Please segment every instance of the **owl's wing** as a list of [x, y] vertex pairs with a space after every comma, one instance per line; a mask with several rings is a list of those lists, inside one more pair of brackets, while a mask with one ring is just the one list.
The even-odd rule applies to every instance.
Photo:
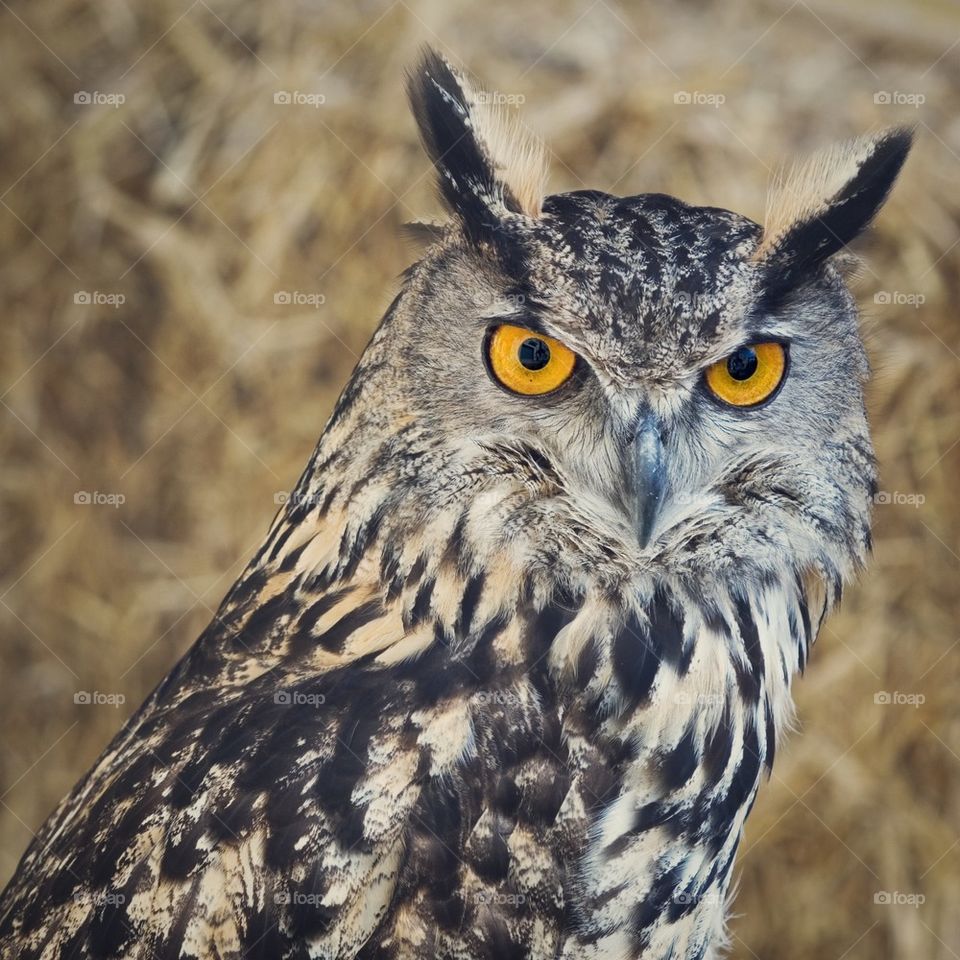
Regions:
[[353, 957], [389, 907], [402, 854], [402, 833], [418, 794], [418, 753], [403, 740], [413, 712], [408, 690], [382, 671], [357, 662], [402, 637], [411, 645], [417, 631], [405, 631], [395, 609], [350, 588], [304, 593], [269, 608], [272, 585], [254, 581], [231, 595], [214, 624], [109, 747], [93, 769], [42, 828], [0, 903], [0, 952], [5, 956], [42, 957], [286, 956], [292, 943], [312, 943], [324, 957]]

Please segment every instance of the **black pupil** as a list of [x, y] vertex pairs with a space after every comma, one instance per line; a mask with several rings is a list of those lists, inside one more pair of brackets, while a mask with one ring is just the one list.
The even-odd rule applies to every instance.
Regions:
[[756, 352], [751, 347], [741, 347], [727, 359], [727, 368], [730, 375], [734, 380], [744, 381], [753, 376], [757, 369], [758, 363]]
[[535, 371], [543, 369], [548, 363], [550, 359], [550, 351], [548, 346], [543, 340], [536, 338], [528, 338], [520, 345], [518, 356], [521, 365], [528, 370]]

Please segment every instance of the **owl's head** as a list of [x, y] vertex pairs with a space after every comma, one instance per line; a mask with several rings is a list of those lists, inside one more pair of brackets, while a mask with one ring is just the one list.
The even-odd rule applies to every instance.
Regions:
[[356, 528], [377, 504], [377, 521], [419, 528], [441, 515], [474, 541], [525, 543], [528, 562], [574, 579], [583, 569], [612, 582], [653, 564], [678, 573], [741, 575], [815, 569], [836, 582], [858, 563], [868, 548], [874, 461], [862, 399], [868, 366], [856, 314], [837, 259], [882, 205], [910, 147], [910, 132], [898, 129], [831, 149], [801, 166], [775, 189], [764, 226], [724, 209], [691, 206], [661, 193], [620, 198], [594, 190], [545, 196], [543, 152], [438, 55], [428, 51], [408, 82], [412, 103], [451, 223], [433, 229], [426, 255], [414, 266], [346, 390], [319, 452], [322, 463], [353, 463], [355, 483], [340, 482], [334, 499], [357, 501]]

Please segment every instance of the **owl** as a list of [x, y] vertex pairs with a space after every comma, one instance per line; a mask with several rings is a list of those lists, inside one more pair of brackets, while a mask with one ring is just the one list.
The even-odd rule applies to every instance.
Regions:
[[40, 830], [0, 901], [0, 954], [12, 958], [208, 958], [360, 960], [701, 960], [722, 950], [729, 883], [745, 820], [791, 715], [791, 678], [804, 668], [819, 626], [869, 552], [875, 464], [862, 396], [868, 368], [842, 252], [882, 205], [910, 149], [911, 133], [896, 129], [828, 150], [799, 167], [774, 189], [763, 226], [728, 210], [695, 206], [659, 193], [620, 198], [593, 189], [546, 196], [543, 152], [437, 53], [427, 50], [409, 78], [410, 100], [450, 221], [421, 228], [428, 240], [354, 371], [299, 482], [212, 622]]

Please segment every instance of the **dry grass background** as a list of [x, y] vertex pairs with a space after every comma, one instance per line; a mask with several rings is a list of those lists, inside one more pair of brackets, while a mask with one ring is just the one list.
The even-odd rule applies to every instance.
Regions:
[[[952, 2], [771, 0], [720, 3], [411, 0], [344, 3], [160, 0], [135, 7], [122, 0], [40, 0], [0, 10], [0, 63], [5, 106], [0, 117], [0, 250], [2, 438], [0, 882], [8, 876], [37, 825], [202, 627], [265, 531], [276, 494], [294, 484], [335, 398], [414, 251], [399, 238], [403, 221], [436, 212], [428, 174], [402, 95], [401, 73], [427, 40], [505, 94], [525, 98], [523, 118], [553, 148], [553, 191], [590, 185], [623, 193], [664, 191], [761, 217], [771, 166], [829, 140], [904, 120], [918, 124], [919, 145], [864, 251], [868, 259], [859, 287], [878, 373], [870, 397], [884, 490], [926, 499], [878, 506], [873, 567], [823, 633], [798, 694], [803, 733], [787, 744], [753, 814], [741, 857], [732, 954], [739, 958], [948, 958], [960, 955], [960, 616], [960, 505], [960, 356], [956, 309], [960, 272], [960, 13]], [[124, 695], [121, 708], [74, 704], [80, 690]], [[280, 90], [323, 95], [322, 106], [274, 104]], [[722, 106], [674, 104], [678, 91], [724, 95]], [[123, 495], [120, 507], [76, 504], [77, 491]], [[74, 103], [77, 91], [124, 96], [122, 106]], [[878, 690], [924, 697], [920, 706], [874, 703]], [[274, 303], [282, 291], [323, 296], [323, 305]], [[923, 105], [875, 103], [880, 91], [925, 97]], [[919, 905], [876, 903], [880, 891], [924, 899]], [[84, 293], [124, 297], [121, 305], [77, 303]]]

